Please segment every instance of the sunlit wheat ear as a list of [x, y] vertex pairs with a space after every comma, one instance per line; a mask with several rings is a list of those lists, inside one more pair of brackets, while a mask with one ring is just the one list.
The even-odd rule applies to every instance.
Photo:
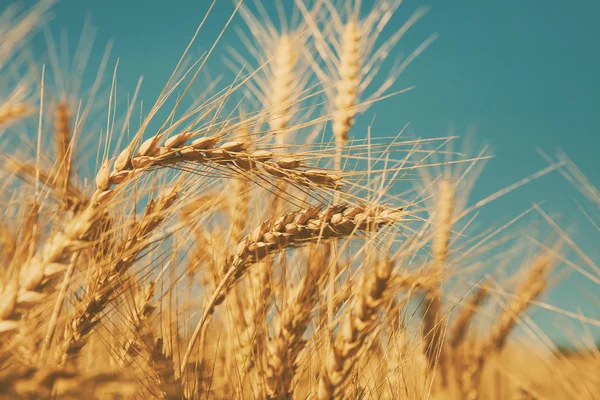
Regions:
[[460, 312], [453, 322], [453, 326], [450, 335], [450, 344], [452, 349], [456, 349], [464, 340], [469, 327], [470, 323], [487, 297], [489, 292], [489, 286], [486, 284], [482, 284], [477, 288], [476, 288], [471, 296], [462, 307]]
[[306, 59], [308, 34], [304, 23], [300, 20], [298, 10], [289, 6], [294, 3], [276, 0], [279, 19], [278, 27], [274, 24], [260, 2], [255, 2], [256, 13], [251, 10], [250, 3], [241, 7], [240, 12], [247, 26], [250, 37], [245, 31], [239, 30], [238, 35], [249, 51], [253, 62], [249, 61], [236, 51], [232, 51], [237, 69], [249, 65], [258, 70], [252, 80], [248, 82], [247, 89], [267, 113], [267, 121], [271, 135], [275, 135], [275, 142], [280, 145], [292, 142], [294, 131], [291, 122], [303, 119], [299, 107], [303, 97], [307, 97], [306, 86], [311, 77], [309, 64]]
[[294, 75], [294, 68], [298, 58], [296, 44], [293, 38], [286, 34], [282, 34], [279, 40], [274, 61], [273, 59], [271, 88], [269, 94], [269, 100], [271, 111], [269, 123], [270, 129], [276, 132], [276, 143], [285, 143], [285, 138], [282, 130], [286, 128], [292, 116], [291, 108], [294, 103], [294, 97], [300, 92], [294, 88], [294, 82], [297, 78]]
[[448, 258], [450, 239], [452, 227], [453, 219], [455, 196], [455, 188], [453, 183], [448, 179], [441, 179], [437, 184], [438, 193], [437, 206], [435, 211], [434, 232], [435, 230], [432, 246], [432, 250], [434, 261], [440, 269]]
[[335, 167], [340, 168], [342, 151], [349, 137], [349, 132], [353, 125], [355, 116], [367, 109], [372, 102], [378, 100], [394, 83], [400, 74], [406, 67], [435, 37], [430, 37], [402, 61], [398, 61], [384, 81], [376, 87], [373, 83], [382, 65], [405, 32], [426, 13], [424, 9], [417, 10], [403, 26], [380, 43], [379, 37], [392, 16], [400, 5], [400, 0], [387, 1], [379, 0], [375, 1], [367, 14], [362, 17], [360, 7], [361, 1], [352, 1], [343, 8], [344, 12], [337, 11], [330, 0], [324, 0], [328, 12], [321, 13], [318, 20], [308, 10], [302, 0], [296, 0], [296, 4], [303, 13], [315, 42], [320, 59], [312, 61], [312, 66], [328, 97], [334, 136], [338, 153]]
[[67, 102], [60, 102], [56, 107], [54, 118], [55, 127], [54, 131], [56, 150], [56, 158], [57, 170], [56, 172], [57, 186], [63, 190], [63, 197], [67, 197], [67, 189], [71, 182], [72, 166], [72, 157], [73, 153], [71, 139], [72, 139], [71, 130], [71, 115]]
[[[426, 292], [423, 307], [423, 347], [431, 372], [437, 366], [440, 373], [440, 381], [445, 387], [446, 383], [445, 360], [443, 346], [446, 322], [443, 316], [440, 285], [435, 285]], [[443, 270], [448, 259], [449, 247], [452, 225], [454, 201], [454, 185], [449, 179], [442, 179], [437, 182], [437, 192], [435, 207], [432, 211], [434, 233], [432, 247], [433, 268], [437, 273], [441, 284], [443, 277]]]
[[369, 272], [370, 276], [366, 276], [366, 283], [362, 288], [361, 292], [355, 294], [355, 299], [351, 307], [347, 309], [342, 317], [342, 325], [332, 346], [331, 353], [322, 367], [318, 386], [317, 397], [324, 400], [342, 397], [348, 384], [349, 377], [355, 362], [357, 354], [361, 351], [366, 338], [373, 328], [380, 308], [385, 300], [384, 294], [386, 290], [391, 273], [392, 262], [388, 261], [376, 263], [376, 268]]
[[339, 65], [338, 67], [339, 79], [336, 83], [336, 92], [333, 100], [333, 104], [335, 108], [333, 119], [333, 132], [338, 148], [344, 147], [348, 139], [348, 134], [353, 122], [354, 115], [358, 112], [354, 108], [358, 100], [361, 77], [361, 28], [355, 19], [351, 19], [345, 24], [340, 41], [341, 47], [339, 55]]
[[507, 339], [519, 319], [533, 301], [543, 292], [547, 284], [547, 276], [553, 265], [553, 261], [547, 254], [540, 254], [533, 260], [533, 264], [526, 278], [514, 293], [514, 297], [510, 299], [503, 313], [498, 317], [489, 334], [477, 347], [469, 359], [461, 380], [461, 386], [465, 400], [476, 400], [480, 394], [479, 389], [482, 373], [487, 360], [495, 353], [499, 353], [503, 349]]
[[154, 299], [155, 283], [151, 281], [149, 284], [135, 292], [134, 303], [134, 312], [132, 318], [133, 338], [128, 341], [124, 349], [126, 355], [132, 358], [141, 357], [147, 359], [148, 364], [154, 373], [156, 378], [158, 388], [166, 399], [179, 399], [184, 398], [184, 388], [180, 378], [175, 373], [172, 357], [167, 354], [163, 344], [163, 339], [155, 335], [157, 330], [152, 328], [150, 319], [156, 310], [157, 306], [153, 303]]
[[133, 224], [124, 242], [121, 242], [119, 247], [116, 251], [116, 259], [108, 266], [107, 270], [102, 272], [88, 289], [85, 297], [81, 298], [74, 314], [67, 325], [62, 362], [63, 364], [78, 356], [82, 348], [86, 343], [89, 334], [98, 322], [104, 309], [114, 296], [114, 292], [119, 290], [118, 280], [136, 260], [138, 256], [146, 247], [150, 245], [149, 238], [161, 225], [168, 216], [179, 194], [175, 188], [166, 189], [156, 200], [151, 200], [146, 207], [146, 211], [140, 221]]
[[24, 117], [33, 114], [34, 108], [28, 104], [14, 104], [6, 103], [1, 105], [0, 106], [0, 125], [3, 125], [20, 120]]
[[5, 127], [12, 123], [17, 122], [30, 115], [34, 114], [35, 108], [31, 101], [29, 94], [30, 90], [28, 83], [24, 81], [15, 88], [6, 98], [0, 95], [0, 127]]
[[278, 253], [290, 248], [305, 246], [310, 242], [315, 242], [350, 237], [356, 234], [375, 232], [380, 228], [392, 225], [403, 218], [402, 209], [393, 209], [381, 206], [358, 206], [334, 205], [326, 208], [322, 206], [315, 206], [286, 214], [280, 217], [268, 219], [261, 224], [238, 244], [235, 255], [226, 273], [210, 298], [205, 305], [203, 313], [189, 342], [182, 364], [182, 370], [186, 367], [189, 358], [196, 342], [209, 316], [213, 314], [215, 306], [223, 302], [227, 294], [246, 273], [250, 266], [262, 260], [270, 254]]
[[317, 169], [308, 169], [301, 163], [288, 164], [284, 161], [294, 157], [289, 155], [279, 159], [271, 152], [260, 149], [253, 152], [246, 151], [251, 147], [252, 142], [232, 141], [226, 142], [222, 135], [205, 136], [198, 138], [187, 144], [186, 143], [195, 133], [186, 131], [171, 137], [161, 146], [160, 135], [153, 136], [142, 143], [135, 152], [128, 145], [116, 159], [111, 170], [111, 162], [105, 161], [96, 176], [97, 192], [94, 197], [99, 202], [106, 196], [110, 197], [111, 189], [124, 182], [128, 181], [153, 168], [165, 168], [170, 167], [193, 171], [198, 167], [205, 167], [226, 172], [249, 179], [256, 175], [268, 180], [284, 182], [307, 187], [335, 189], [341, 187], [342, 176]]
[[88, 373], [75, 369], [65, 369], [54, 366], [48, 366], [37, 370], [24, 366], [12, 369], [11, 374], [0, 377], [0, 386], [5, 397], [14, 399], [33, 398], [95, 398], [108, 396], [110, 398], [130, 398], [138, 392], [139, 385], [135, 378], [129, 374], [125, 373], [116, 374], [111, 372], [107, 373]]
[[266, 368], [267, 388], [268, 394], [271, 399], [284, 399], [293, 395], [293, 388], [292, 384], [298, 368], [298, 361], [299, 355], [306, 345], [306, 341], [303, 337], [309, 325], [317, 298], [318, 283], [327, 267], [330, 246], [323, 246], [321, 252], [316, 246], [310, 253], [309, 264], [301, 281], [287, 293], [286, 301], [280, 311], [276, 322], [274, 335], [267, 343]]

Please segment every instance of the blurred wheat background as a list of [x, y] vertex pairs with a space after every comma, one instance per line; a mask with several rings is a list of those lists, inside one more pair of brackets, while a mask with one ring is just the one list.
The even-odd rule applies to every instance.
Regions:
[[[420, 57], [435, 61], [439, 15], [423, 5], [397, 0], [311, 0], [220, 2], [174, 3], [163, 15], [154, 1], [137, 8], [108, 1], [94, 12], [111, 27], [82, 18], [80, 3], [43, 1], [3, 5], [0, 11], [0, 261], [0, 398], [333, 399], [594, 399], [600, 397], [599, 306], [600, 269], [597, 252], [600, 200], [597, 184], [597, 127], [591, 126], [593, 103], [571, 98], [598, 59], [563, 55], [556, 67], [540, 68], [542, 77], [554, 77], [567, 62], [581, 65], [580, 76], [561, 81], [548, 79], [536, 102], [530, 98], [512, 109], [494, 101], [471, 103], [442, 85], [435, 99], [413, 94], [423, 78], [435, 90], [435, 69]], [[492, 151], [470, 134], [451, 129], [432, 135], [435, 123], [463, 105], [489, 122], [501, 117], [542, 129], [554, 119], [563, 125], [516, 140], [497, 126], [483, 141], [514, 149], [507, 158], [492, 159]], [[514, 83], [534, 92], [540, 79], [520, 82], [548, 47], [520, 50], [534, 61], [503, 59], [501, 41], [482, 45], [456, 50], [474, 64], [498, 57], [498, 76], [513, 70]], [[484, 91], [508, 84], [489, 73], [469, 78]], [[115, 33], [115, 43], [96, 41], [97, 29]], [[559, 136], [568, 123], [585, 132]], [[573, 43], [573, 55], [588, 42]], [[559, 119], [560, 109], [575, 119]], [[449, 67], [443, 79], [454, 79]], [[587, 85], [584, 96], [599, 82]]]

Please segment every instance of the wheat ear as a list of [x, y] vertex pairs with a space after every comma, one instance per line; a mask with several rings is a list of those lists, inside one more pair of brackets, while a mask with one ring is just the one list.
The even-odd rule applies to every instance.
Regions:
[[295, 159], [291, 155], [287, 155], [283, 158], [275, 159], [273, 153], [264, 150], [260, 150], [250, 153], [245, 151], [251, 146], [248, 141], [232, 141], [223, 143], [220, 136], [210, 136], [202, 137], [193, 141], [188, 145], [184, 145], [194, 133], [185, 132], [174, 136], [166, 140], [163, 146], [159, 146], [156, 138], [147, 139], [140, 147], [135, 156], [131, 157], [131, 151], [128, 147], [116, 158], [112, 173], [107, 164], [103, 174], [99, 174], [96, 181], [100, 190], [107, 190], [113, 185], [128, 179], [147, 169], [188, 164], [201, 164], [218, 169], [224, 167], [244, 175], [260, 175], [265, 178], [285, 181], [297, 185], [335, 189], [340, 187], [342, 176], [317, 169], [306, 169], [300, 160], [290, 161]]
[[27, 104], [8, 104], [0, 106], [0, 125], [6, 124], [17, 121], [33, 113], [34, 108]]
[[[423, 320], [423, 345], [430, 372], [437, 366], [440, 373], [442, 386], [446, 385], [445, 361], [444, 357], [443, 344], [445, 329], [445, 322], [442, 316], [442, 305], [439, 284], [426, 291], [423, 307], [424, 311]], [[438, 192], [434, 225], [434, 236], [432, 246], [434, 269], [441, 280], [442, 271], [448, 258], [451, 231], [454, 205], [454, 185], [447, 179], [441, 179], [438, 183]]]
[[270, 399], [286, 399], [293, 395], [292, 390], [292, 382], [296, 373], [298, 357], [306, 344], [303, 337], [309, 324], [315, 303], [318, 289], [318, 282], [322, 275], [329, 257], [329, 246], [323, 246], [324, 251], [310, 257], [309, 265], [300, 283], [289, 294], [285, 305], [281, 309], [274, 336], [267, 344], [267, 353], [266, 370], [268, 395]]
[[208, 317], [214, 312], [214, 307], [222, 302], [226, 293], [238, 279], [242, 277], [250, 265], [264, 259], [268, 254], [299, 246], [311, 241], [318, 241], [350, 236], [357, 232], [376, 231], [382, 226], [391, 225], [401, 220], [403, 215], [401, 209], [391, 209], [381, 206], [354, 206], [339, 205], [327, 207], [324, 211], [322, 206], [311, 207], [306, 209], [290, 213], [278, 218], [266, 220], [238, 244], [236, 254], [231, 266], [205, 305], [203, 313], [189, 342], [182, 363], [182, 371], [186, 368], [188, 359]]
[[456, 318], [450, 336], [450, 344], [452, 349], [457, 349], [464, 340], [470, 323], [489, 293], [489, 286], [485, 284], [479, 286]]
[[66, 196], [67, 189], [70, 185], [72, 170], [72, 159], [73, 151], [72, 147], [71, 126], [70, 120], [71, 116], [68, 105], [64, 102], [60, 102], [57, 106], [55, 112], [55, 127], [54, 132], [56, 148], [56, 159], [57, 169], [56, 173], [57, 185], [64, 192], [63, 196]]
[[134, 338], [129, 341], [125, 347], [125, 354], [131, 357], [133, 357], [143, 354], [147, 355], [148, 363], [156, 375], [158, 382], [158, 387], [161, 392], [164, 399], [169, 399], [178, 400], [185, 399], [185, 391], [181, 378], [175, 375], [174, 366], [172, 358], [166, 354], [162, 338], [156, 338], [147, 324], [149, 320], [156, 308], [152, 303], [155, 292], [155, 283], [151, 282], [142, 289], [136, 292], [135, 303], [135, 313], [132, 317]]
[[81, 299], [74, 315], [70, 320], [67, 326], [64, 346], [63, 363], [78, 355], [81, 349], [86, 343], [87, 336], [99, 321], [99, 317], [113, 295], [115, 286], [118, 282], [117, 278], [129, 268], [136, 261], [137, 255], [149, 244], [145, 241], [163, 222], [179, 194], [174, 187], [162, 194], [158, 199], [150, 201], [146, 208], [143, 218], [131, 228], [125, 242], [120, 245], [116, 252], [119, 256], [116, 262], [112, 263], [107, 270], [102, 272], [96, 279], [94, 287], [88, 290], [85, 297]]
[[291, 111], [294, 101], [299, 95], [293, 92], [297, 78], [295, 72], [295, 65], [298, 59], [296, 43], [289, 35], [284, 33], [279, 37], [278, 44], [275, 55], [271, 63], [271, 68], [272, 78], [270, 82], [269, 102], [270, 104], [269, 127], [275, 134], [275, 139], [278, 144], [285, 144], [285, 136], [283, 131], [288, 125], [293, 115]]
[[491, 332], [486, 340], [485, 339], [472, 355], [464, 372], [461, 381], [461, 386], [465, 400], [476, 400], [479, 396], [479, 385], [484, 366], [486, 362], [492, 354], [500, 352], [503, 348], [507, 338], [517, 322], [520, 316], [525, 312], [531, 301], [538, 297], [545, 288], [547, 283], [546, 276], [551, 266], [551, 259], [545, 255], [538, 255], [534, 261], [531, 269], [526, 279], [516, 292], [513, 299], [509, 303], [505, 310], [499, 317], [497, 322], [492, 328]]
[[374, 272], [360, 294], [358, 294], [353, 304], [344, 314], [341, 329], [332, 346], [331, 353], [322, 368], [318, 386], [317, 398], [325, 400], [342, 397], [347, 385], [349, 376], [353, 368], [358, 353], [363, 347], [364, 341], [375, 325], [378, 312], [385, 299], [384, 295], [391, 273], [392, 262], [386, 261], [377, 264]]
[[7, 397], [1, 396], [5, 398], [37, 399], [44, 398], [95, 398], [107, 396], [111, 398], [131, 398], [138, 388], [134, 378], [122, 373], [107, 373], [85, 374], [71, 369], [55, 368], [36, 369], [27, 368], [11, 368], [10, 373], [0, 376], [0, 392]]
[[342, 151], [348, 140], [348, 133], [353, 124], [354, 117], [357, 113], [355, 106], [358, 100], [359, 88], [361, 77], [360, 72], [361, 66], [360, 62], [361, 56], [360, 52], [361, 38], [360, 26], [355, 19], [351, 19], [345, 24], [341, 39], [341, 51], [339, 55], [340, 62], [338, 67], [339, 79], [336, 83], [336, 93], [333, 101], [335, 108], [333, 118], [333, 132], [336, 143], [336, 169], [341, 169], [341, 157]]

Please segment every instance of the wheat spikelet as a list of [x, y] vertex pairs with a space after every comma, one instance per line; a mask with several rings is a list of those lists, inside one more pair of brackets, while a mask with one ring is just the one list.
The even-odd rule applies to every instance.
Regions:
[[374, 1], [365, 17], [361, 15], [361, 1], [350, 1], [343, 9], [346, 13], [339, 12], [330, 0], [323, 1], [331, 13], [332, 26], [320, 28], [313, 14], [309, 12], [302, 1], [297, 0], [296, 3], [304, 16], [316, 42], [315, 46], [322, 60], [323, 67], [315, 62], [313, 66], [326, 91], [330, 103], [333, 134], [336, 144], [335, 168], [340, 170], [342, 153], [357, 114], [367, 109], [370, 104], [381, 96], [393, 85], [399, 75], [410, 62], [427, 47], [434, 37], [430, 37], [400, 64], [395, 66], [393, 71], [377, 89], [369, 90], [383, 62], [407, 30], [425, 14], [425, 9], [418, 9], [402, 27], [375, 48], [377, 40], [393, 14], [401, 4], [401, 0], [383, 1]]
[[391, 209], [381, 206], [357, 206], [335, 205], [324, 209], [321, 205], [286, 214], [281, 217], [266, 220], [238, 244], [235, 257], [230, 268], [235, 271], [234, 275], [236, 279], [242, 276], [250, 264], [258, 262], [269, 254], [275, 252], [279, 252], [286, 248], [296, 247], [310, 241], [319, 241], [349, 236], [356, 233], [377, 231], [380, 227], [393, 224], [402, 218], [402, 209]]
[[[266, 113], [266, 121], [270, 130], [269, 135], [273, 135], [277, 146], [281, 146], [290, 143], [292, 134], [297, 128], [292, 120], [298, 120], [299, 106], [304, 97], [310, 96], [306, 89], [306, 85], [311, 76], [309, 64], [305, 60], [303, 54], [307, 49], [307, 42], [309, 38], [305, 31], [305, 25], [297, 16], [297, 8], [290, 9], [285, 6], [294, 3], [276, 0], [279, 22], [277, 26], [262, 12], [259, 2], [255, 2], [259, 11], [258, 15], [245, 5], [240, 8], [240, 12], [248, 28], [249, 38], [246, 32], [239, 32], [239, 37], [248, 48], [255, 62], [260, 66], [247, 89]], [[235, 60], [242, 68], [253, 63], [248, 61], [240, 54], [234, 51], [233, 55]]]
[[112, 173], [106, 162], [96, 177], [97, 186], [100, 191], [107, 191], [112, 186], [132, 178], [138, 174], [153, 167], [162, 167], [188, 163], [219, 167], [226, 167], [233, 171], [239, 171], [243, 174], [261, 174], [272, 179], [285, 181], [293, 184], [311, 187], [336, 188], [340, 187], [341, 176], [321, 170], [292, 167], [285, 161], [292, 156], [288, 155], [282, 160], [275, 159], [272, 153], [262, 150], [258, 150], [252, 153], [246, 152], [250, 144], [248, 142], [236, 141], [222, 143], [219, 147], [213, 147], [222, 141], [219, 136], [207, 136], [195, 140], [189, 145], [182, 145], [193, 133], [182, 133], [172, 137], [162, 146], [158, 146], [158, 140], [154, 137], [142, 143], [136, 155], [130, 158], [130, 149], [126, 148], [115, 161]]

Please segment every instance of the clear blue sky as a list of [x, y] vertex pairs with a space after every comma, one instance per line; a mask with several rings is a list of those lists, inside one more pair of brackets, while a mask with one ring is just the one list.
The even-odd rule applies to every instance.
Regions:
[[[499, 2], [474, 0], [406, 0], [389, 25], [398, 27], [419, 6], [431, 6], [430, 12], [399, 44], [398, 51], [409, 52], [431, 33], [438, 32], [439, 38], [402, 75], [396, 87], [416, 86], [415, 90], [373, 106], [358, 123], [354, 136], [360, 136], [364, 126], [376, 115], [374, 135], [391, 136], [409, 121], [412, 135], [427, 137], [444, 136], [453, 128], [459, 135], [475, 128], [478, 141], [492, 145], [495, 157], [488, 165], [474, 192], [474, 198], [480, 198], [541, 169], [548, 164], [534, 151], [538, 147], [551, 154], [561, 148], [573, 159], [596, 186], [600, 186], [600, 125], [597, 120], [600, 115], [600, 25], [596, 22], [600, 11], [600, 2], [589, 0], [573, 2], [553, 0], [543, 2], [528, 0], [507, 0]], [[145, 76], [142, 97], [148, 104], [157, 95], [208, 6], [209, 0], [109, 0], [97, 1], [63, 0], [54, 8], [53, 31], [60, 27], [66, 27], [73, 44], [78, 36], [85, 16], [89, 13], [98, 32], [93, 59], [99, 59], [105, 43], [112, 38], [115, 42], [112, 61], [120, 57], [119, 80], [120, 91], [133, 91], [139, 75]], [[536, 202], [544, 201], [543, 209], [557, 217], [562, 226], [576, 226], [573, 236], [595, 261], [599, 261], [599, 233], [588, 225], [574, 202], [576, 191], [556, 173], [529, 184], [489, 207], [487, 213], [489, 221], [505, 222]], [[600, 289], [582, 277], [570, 276], [554, 288], [548, 301], [571, 311], [581, 310], [590, 317], [600, 318], [597, 305], [590, 305], [589, 294], [600, 294]], [[231, 0], [219, 0], [199, 39], [195, 54], [209, 47], [233, 9]], [[536, 321], [555, 339], [563, 338], [559, 321], [547, 313], [539, 313]], [[216, 74], [224, 52], [222, 47], [208, 67]], [[230, 29], [222, 40], [224, 44], [236, 44], [236, 34]], [[263, 0], [269, 10], [274, 10], [271, 0]]]

